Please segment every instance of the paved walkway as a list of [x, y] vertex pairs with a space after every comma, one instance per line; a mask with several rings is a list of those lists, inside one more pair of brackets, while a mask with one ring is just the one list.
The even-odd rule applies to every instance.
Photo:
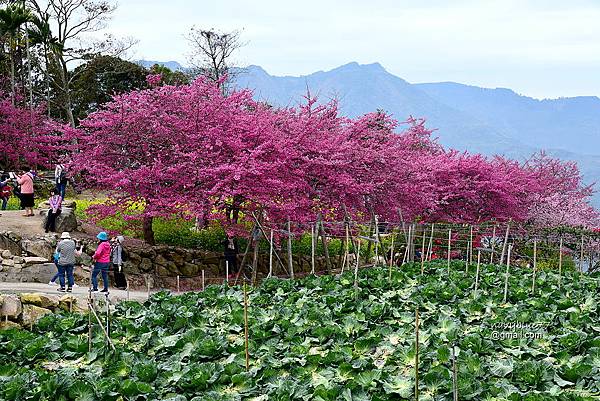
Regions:
[[43, 217], [39, 215], [39, 209], [34, 209], [35, 216], [27, 217], [22, 216], [24, 211], [20, 210], [8, 210], [0, 211], [0, 231], [12, 231], [16, 233], [26, 233], [29, 235], [44, 234], [44, 231], [42, 227]]
[[[51, 286], [47, 284], [35, 283], [10, 283], [2, 282], [0, 285], [0, 293], [11, 293], [15, 294], [24, 293], [40, 293], [54, 295], [63, 295], [67, 293], [57, 292], [58, 286]], [[111, 289], [110, 294], [111, 302], [114, 303], [128, 299], [133, 300], [144, 301], [149, 297], [146, 291], [129, 291], [129, 295], [126, 290]], [[88, 287], [82, 287], [78, 286], [73, 288], [72, 295], [78, 298], [86, 298], [88, 295]], [[101, 293], [97, 293], [96, 296], [105, 296]]]

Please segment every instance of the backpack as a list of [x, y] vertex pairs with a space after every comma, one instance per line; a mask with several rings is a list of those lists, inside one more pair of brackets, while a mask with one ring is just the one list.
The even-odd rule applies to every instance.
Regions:
[[4, 185], [0, 190], [0, 197], [4, 198], [8, 198], [11, 196], [12, 192], [12, 188], [8, 185]]

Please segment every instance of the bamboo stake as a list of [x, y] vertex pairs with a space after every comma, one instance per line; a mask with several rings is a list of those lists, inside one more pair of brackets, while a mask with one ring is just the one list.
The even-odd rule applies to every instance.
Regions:
[[493, 258], [495, 247], [496, 229], [496, 225], [494, 225], [493, 230], [491, 241], [491, 249], [490, 260], [490, 264], [493, 264]]
[[473, 260], [473, 225], [470, 225], [470, 230], [469, 249], [469, 253], [468, 251], [469, 257], [469, 264], [472, 264]]
[[453, 395], [453, 399], [454, 401], [458, 401], [458, 397], [457, 378], [457, 367], [456, 360], [455, 347], [453, 344], [452, 349], [452, 373]]
[[581, 239], [581, 246], [580, 253], [579, 268], [579, 272], [583, 272], [583, 268], [584, 250], [584, 235], [582, 232]]
[[432, 223], [431, 229], [431, 233], [428, 246], [428, 253], [427, 251], [428, 257], [428, 261], [431, 261], [432, 254], [433, 252], [432, 247], [433, 249], [433, 240], [435, 223]]
[[89, 304], [89, 309], [93, 314], [99, 324], [102, 329], [103, 333], [105, 336], [109, 344], [113, 350], [114, 351], [116, 350], [113, 343], [105, 329], [105, 328], [97, 314], [95, 310], [91, 304]]
[[418, 372], [419, 362], [419, 310], [417, 305], [415, 312], [415, 400], [419, 400], [419, 376]]
[[532, 288], [532, 294], [536, 293], [535, 292], [536, 277], [537, 269], [537, 241], [538, 240], [534, 239], [533, 256], [533, 269]]
[[425, 225], [423, 228], [422, 244], [421, 257], [421, 275], [423, 275], [424, 271], [425, 253], [425, 242], [426, 236]]
[[378, 260], [379, 240], [378, 221], [378, 216], [374, 214], [374, 220], [375, 228], [374, 232], [375, 238], [375, 259], [374, 266], [378, 265], [379, 260]]
[[311, 224], [311, 274], [314, 275], [315, 273], [315, 226]]
[[448, 275], [450, 274], [450, 270], [451, 252], [451, 235], [452, 231], [450, 228], [448, 234], [447, 254], [447, 269]]
[[559, 282], [558, 287], [560, 291], [561, 286], [562, 266], [562, 255], [563, 239], [562, 234], [560, 238], [559, 249]]
[[510, 223], [507, 224], [507, 226], [504, 241], [503, 245], [501, 258], [500, 261], [500, 265], [502, 265], [504, 261], [504, 258], [507, 245], [508, 241], [509, 231], [510, 227]]
[[248, 311], [247, 288], [247, 284], [248, 283], [244, 282], [244, 322], [245, 344], [245, 357], [246, 371], [250, 370], [249, 369], [249, 356], [248, 333]]
[[287, 240], [288, 248], [288, 267], [290, 271], [290, 275], [291, 279], [294, 279], [293, 259], [292, 250], [292, 241], [291, 226], [291, 222], [289, 219], [287, 223], [288, 236]]
[[206, 290], [205, 289], [205, 270], [202, 270], [202, 291]]
[[[92, 352], [92, 337], [93, 333], [90, 310], [88, 310], [88, 352]], [[93, 301], [92, 298], [91, 288], [88, 294], [88, 309], [92, 308], [91, 307]], [[90, 277], [91, 275], [91, 270], [90, 272]]]
[[408, 233], [405, 237], [406, 239], [406, 246], [402, 262], [402, 266], [405, 262], [408, 262], [409, 257], [410, 239], [412, 231], [412, 226], [413, 225], [409, 226]]
[[503, 303], [507, 303], [508, 286], [509, 272], [510, 262], [510, 258], [512, 249], [512, 245], [508, 245], [508, 251], [505, 276], [504, 294]]
[[412, 234], [410, 237], [410, 254], [409, 252], [411, 262], [414, 262], [415, 254], [415, 245], [414, 243], [416, 235], [416, 224], [414, 223], [410, 225], [413, 228], [412, 233]]
[[274, 233], [272, 228], [270, 231], [269, 251], [269, 272], [268, 276], [269, 278], [272, 277], [273, 269], [273, 237]]
[[357, 246], [357, 254], [358, 254], [356, 259], [354, 275], [354, 285], [355, 289], [358, 289], [358, 272], [360, 256], [361, 241], [360, 238], [357, 238], [358, 245]]
[[389, 263], [389, 275], [388, 279], [391, 283], [392, 270], [393, 262], [395, 258], [394, 257], [394, 236], [392, 231], [391, 246], [391, 251]]
[[105, 294], [106, 312], [106, 331], [109, 337], [110, 333], [110, 319], [109, 300], [109, 294], [107, 293]]
[[225, 262], [226, 266], [226, 278], [225, 280], [228, 285], [229, 283], [229, 262], [227, 261]]
[[481, 255], [481, 251], [480, 249], [478, 250], [477, 263], [476, 277], [475, 286], [475, 297], [477, 294], [478, 287], [479, 281], [480, 267]]
[[180, 277], [178, 274], [176, 278], [177, 291], [178, 295], [180, 292]]
[[[255, 222], [255, 227], [253, 227], [253, 231], [257, 226], [261, 232], [263, 236], [265, 239], [269, 237], [266, 233], [258, 218], [253, 214], [253, 218]], [[278, 261], [286, 272], [284, 264], [279, 256], [279, 254], [274, 250], [273, 252]], [[250, 246], [250, 242], [249, 241], [241, 264], [242, 267]], [[236, 278], [236, 284], [238, 278], [241, 271], [241, 269], [240, 269]], [[272, 240], [271, 239], [270, 244], [274, 249], [274, 244]]]
[[343, 262], [341, 272], [342, 274], [346, 265], [347, 263], [350, 270], [349, 251], [350, 242], [349, 229], [349, 224], [347, 221], [345, 224], [345, 236], [346, 236], [344, 264]]

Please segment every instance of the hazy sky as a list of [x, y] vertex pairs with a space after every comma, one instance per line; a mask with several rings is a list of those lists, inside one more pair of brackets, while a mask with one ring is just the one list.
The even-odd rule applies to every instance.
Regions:
[[507, 87], [523, 94], [540, 98], [583, 95], [600, 95], [600, 0], [438, 0], [407, 1], [401, 0], [309, 0], [295, 1], [273, 0], [199, 0], [120, 0], [117, 12], [108, 30], [118, 35], [134, 37], [140, 41], [131, 57], [164, 61], [173, 60], [185, 63], [189, 48], [184, 36], [192, 25], [223, 30], [241, 30], [246, 46], [237, 53], [236, 60], [240, 65], [257, 64], [273, 75], [302, 75], [321, 70], [328, 70], [351, 61], [362, 63], [380, 62], [388, 71], [411, 82], [453, 81], [488, 87]]

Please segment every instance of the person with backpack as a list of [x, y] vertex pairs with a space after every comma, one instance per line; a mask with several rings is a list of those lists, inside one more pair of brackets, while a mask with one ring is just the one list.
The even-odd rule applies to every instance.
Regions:
[[[73, 272], [76, 261], [76, 256], [81, 256], [83, 249], [81, 246], [79, 250], [76, 249], [77, 245], [68, 232], [63, 232], [61, 235], [61, 239], [56, 248], [55, 253], [59, 254], [58, 262], [59, 278], [60, 285], [59, 292], [71, 292], [74, 284], [74, 279]], [[68, 286], [65, 290], [65, 272], [66, 273]]]
[[110, 265], [111, 247], [109, 241], [108, 234], [105, 232], [100, 232], [97, 236], [99, 244], [92, 258], [94, 262], [94, 266], [92, 274], [92, 285], [91, 292], [98, 292], [98, 274], [102, 273], [103, 287], [102, 293], [108, 293], [108, 273]]
[[35, 204], [34, 193], [34, 182], [35, 173], [30, 169], [26, 174], [25, 171], [22, 175], [17, 177], [17, 182], [20, 187], [20, 192], [21, 208], [25, 210], [24, 217], [30, 217], [34, 216], [33, 208]]
[[68, 180], [67, 175], [67, 171], [63, 164], [56, 164], [54, 175], [56, 189], [63, 200], [65, 199], [66, 188]]
[[127, 282], [124, 274], [122, 265], [124, 261], [124, 256], [123, 245], [124, 237], [120, 235], [111, 240], [111, 262], [113, 267], [113, 271], [115, 280], [115, 287], [122, 289], [127, 289]]
[[45, 226], [45, 232], [48, 233], [49, 231], [54, 232], [56, 231], [56, 218], [61, 214], [62, 208], [62, 198], [59, 193], [58, 189], [54, 189], [53, 194], [49, 199], [50, 210], [49, 208]]

